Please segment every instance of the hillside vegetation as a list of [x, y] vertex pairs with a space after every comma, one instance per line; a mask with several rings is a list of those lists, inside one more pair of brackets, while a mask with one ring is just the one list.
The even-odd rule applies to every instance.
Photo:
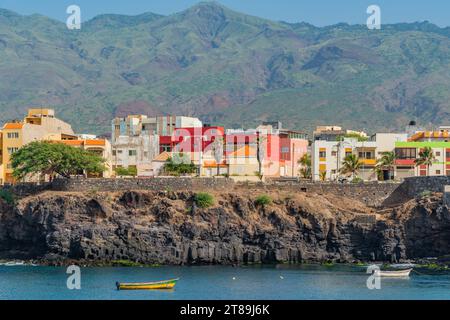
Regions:
[[22, 117], [29, 106], [53, 106], [61, 118], [71, 122], [76, 130], [103, 133], [110, 132], [110, 118], [130, 113], [161, 114], [182, 114], [196, 116], [209, 123], [238, 127], [247, 127], [265, 120], [281, 120], [286, 127], [309, 129], [318, 124], [335, 123], [368, 130], [401, 130], [410, 119], [417, 119], [423, 124], [444, 124], [450, 117], [450, 28], [440, 28], [427, 22], [407, 24], [383, 25], [382, 30], [368, 30], [366, 26], [341, 24], [320, 28], [304, 23], [293, 24], [271, 21], [238, 13], [213, 2], [199, 4], [185, 11], [168, 16], [147, 13], [137, 16], [101, 15], [83, 24], [81, 31], [67, 30], [65, 24], [40, 15], [22, 16], [0, 8], [0, 121]]

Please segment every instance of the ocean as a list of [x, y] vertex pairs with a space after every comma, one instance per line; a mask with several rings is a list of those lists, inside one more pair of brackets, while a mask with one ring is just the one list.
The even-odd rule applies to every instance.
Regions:
[[[0, 267], [0, 300], [26, 300], [33, 299], [56, 300], [183, 300], [229, 300], [331, 300], [335, 299], [346, 300], [390, 300], [443, 299], [450, 300], [450, 273], [429, 275], [413, 272], [408, 279], [381, 279], [381, 289], [369, 290], [366, 283], [369, 276], [364, 267], [303, 265], [299, 266], [285, 265], [236, 267], [216, 266], [184, 266], [172, 267], [166, 266], [146, 268], [142, 267], [119, 268], [105, 267], [91, 267], [81, 268], [80, 290], [68, 290], [67, 283], [69, 275], [64, 267], [22, 266], [4, 266]], [[166, 291], [117, 291], [115, 282], [145, 282], [163, 280], [180, 277], [175, 289]]]

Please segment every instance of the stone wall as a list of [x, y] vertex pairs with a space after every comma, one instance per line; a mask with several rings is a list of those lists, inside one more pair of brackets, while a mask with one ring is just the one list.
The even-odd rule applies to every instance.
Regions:
[[419, 197], [424, 193], [433, 192], [443, 193], [446, 185], [450, 185], [450, 177], [442, 176], [438, 176], [434, 177], [416, 177], [406, 178], [402, 184], [396, 189], [392, 193], [383, 203], [384, 206], [392, 206], [403, 202], [407, 200], [412, 199]]
[[221, 178], [145, 178], [132, 178], [130, 179], [122, 178], [116, 179], [58, 179], [53, 182], [51, 189], [57, 191], [113, 191], [136, 190], [168, 191], [187, 190], [208, 190], [212, 189], [216, 190], [233, 188], [234, 183], [231, 179]]
[[450, 176], [440, 176], [438, 177], [417, 177], [409, 178], [405, 179], [403, 186], [405, 191], [410, 197], [414, 197], [421, 194], [425, 192], [444, 192], [445, 185], [450, 185]]
[[12, 193], [21, 197], [33, 195], [49, 189], [51, 188], [51, 184], [49, 183], [43, 183], [39, 184], [33, 183], [19, 183], [21, 184], [9, 185], [5, 185], [0, 188], [2, 190], [4, 190]]
[[245, 182], [237, 183], [227, 178], [181, 178], [121, 179], [56, 179], [50, 184], [20, 184], [2, 187], [20, 196], [25, 196], [35, 194], [45, 190], [64, 191], [120, 191], [129, 190], [174, 191], [183, 190], [206, 191], [210, 190], [223, 191], [243, 190], [249, 194], [260, 193], [265, 190], [270, 191], [300, 192], [320, 194], [334, 194], [361, 201], [367, 205], [375, 207], [384, 206], [394, 206], [419, 196], [425, 192], [444, 192], [444, 187], [450, 184], [450, 177], [421, 177], [407, 178], [402, 184], [392, 183], [372, 183], [350, 184], [324, 183], [298, 182], [273, 182], [269, 183], [255, 182]]
[[[263, 186], [268, 189], [274, 189], [289, 192], [301, 192], [321, 194], [333, 194], [343, 196], [351, 199], [355, 199], [360, 201], [367, 205], [376, 207], [381, 206], [384, 201], [400, 186], [396, 183], [372, 183], [350, 184], [328, 183], [291, 182], [293, 183], [276, 183]], [[256, 186], [259, 188], [262, 186], [258, 185]]]
[[450, 185], [448, 185], [446, 186], [445, 187], [443, 200], [444, 202], [444, 204], [450, 207]]

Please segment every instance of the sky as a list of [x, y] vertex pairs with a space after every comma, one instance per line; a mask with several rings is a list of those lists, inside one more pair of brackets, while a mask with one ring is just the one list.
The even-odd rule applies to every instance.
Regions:
[[[366, 10], [369, 5], [377, 5], [381, 7], [382, 23], [414, 22], [427, 20], [442, 27], [450, 26], [450, 1], [446, 0], [219, 0], [219, 2], [233, 10], [256, 16], [278, 21], [295, 22], [307, 22], [318, 26], [322, 26], [345, 22], [351, 24], [365, 24], [368, 16]], [[0, 8], [8, 9], [26, 15], [37, 13], [63, 21], [67, 19], [66, 8], [70, 5], [75, 4], [81, 8], [82, 21], [86, 21], [99, 14], [113, 13], [133, 15], [148, 12], [152, 12], [167, 15], [181, 11], [199, 2], [199, 0], [0, 0]]]

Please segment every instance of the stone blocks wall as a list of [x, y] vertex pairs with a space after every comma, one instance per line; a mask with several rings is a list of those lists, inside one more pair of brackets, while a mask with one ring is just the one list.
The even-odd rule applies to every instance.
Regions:
[[[425, 192], [444, 192], [445, 185], [450, 185], [450, 177], [421, 177], [407, 178], [402, 184], [392, 183], [372, 183], [350, 184], [326, 183], [296, 182], [274, 182], [270, 183], [254, 182], [235, 183], [232, 179], [226, 178], [180, 178], [159, 178], [111, 179], [57, 179], [50, 183], [38, 185], [30, 183], [11, 186], [4, 186], [3, 189], [8, 190], [20, 196], [32, 195], [46, 190], [79, 192], [84, 191], [116, 191], [135, 190], [168, 191], [188, 190], [197, 191], [220, 191], [227, 192], [235, 190], [244, 191], [250, 194], [255, 194], [267, 191], [302, 192], [316, 194], [333, 194], [357, 200], [374, 207], [397, 205], [414, 198], [418, 197]], [[444, 193], [448, 197], [448, 193]]]
[[449, 207], [450, 207], [450, 185], [449, 185], [445, 186], [445, 187], [443, 200], [445, 205]]
[[233, 188], [234, 183], [231, 179], [221, 178], [146, 178], [123, 179], [119, 178], [117, 179], [72, 179], [68, 180], [64, 179], [58, 179], [53, 181], [51, 189], [57, 191], [110, 191], [141, 190], [162, 191], [195, 190], [226, 189]]
[[444, 192], [445, 185], [450, 185], [450, 176], [439, 176], [435, 177], [414, 177], [405, 179], [404, 185], [405, 191], [410, 197], [414, 197], [420, 195], [425, 192]]
[[298, 183], [278, 184], [270, 185], [267, 187], [290, 192], [294, 191], [321, 194], [333, 194], [349, 198], [358, 200], [369, 206], [379, 207], [384, 201], [387, 198], [400, 186], [396, 183], [372, 183], [350, 184], [328, 183], [310, 183], [300, 182]]

